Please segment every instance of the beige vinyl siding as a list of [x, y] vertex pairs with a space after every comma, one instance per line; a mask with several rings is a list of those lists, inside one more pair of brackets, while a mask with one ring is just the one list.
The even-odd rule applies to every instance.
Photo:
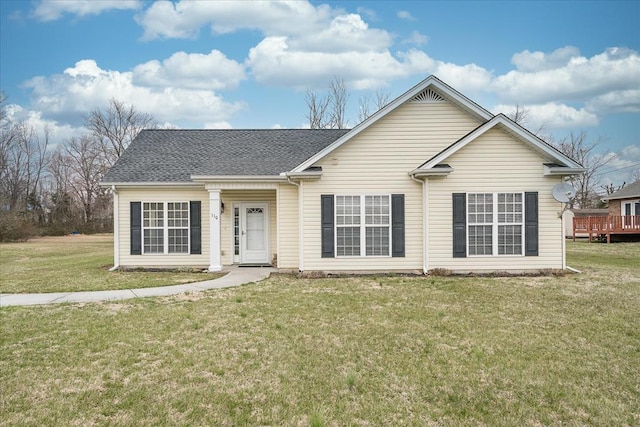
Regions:
[[[118, 246], [121, 267], [173, 267], [188, 266], [205, 268], [209, 266], [209, 211], [209, 193], [203, 188], [186, 187], [182, 188], [168, 187], [160, 187], [158, 188], [138, 188], [134, 189], [124, 188], [118, 188], [119, 198], [119, 227]], [[178, 202], [201, 201], [202, 229], [202, 254], [197, 255], [181, 254], [130, 255], [130, 205], [131, 201], [152, 202]]]
[[[428, 269], [443, 268], [457, 271], [512, 270], [562, 268], [562, 224], [558, 214], [563, 207], [552, 197], [551, 191], [553, 186], [562, 181], [557, 177], [543, 177], [543, 165], [545, 161], [538, 153], [505, 132], [495, 128], [470, 143], [445, 161], [455, 170], [445, 178], [433, 178], [429, 180], [428, 187], [429, 213], [428, 226], [429, 232]], [[472, 256], [464, 258], [452, 258], [452, 193], [515, 192], [526, 192], [537, 191], [539, 206], [539, 256]]]
[[[375, 270], [423, 270], [423, 247], [422, 184], [411, 179], [408, 173], [439, 152], [478, 126], [478, 122], [448, 102], [435, 103], [406, 103], [328, 155], [316, 164], [324, 169], [321, 180], [303, 182], [304, 212], [304, 250], [303, 269], [307, 271], [320, 270], [330, 271]], [[405, 194], [405, 257], [365, 257], [321, 258], [320, 202], [322, 194], [347, 195]]]
[[278, 248], [278, 268], [298, 270], [299, 266], [299, 233], [298, 235], [299, 223], [298, 189], [295, 185], [287, 184], [281, 184], [278, 190], [278, 237], [279, 241]]
[[269, 262], [277, 251], [277, 221], [276, 194], [276, 190], [222, 190], [220, 197], [225, 206], [225, 211], [221, 217], [221, 235], [222, 265], [233, 265], [234, 244], [233, 243], [233, 207], [234, 203], [250, 202], [267, 202], [269, 207]]

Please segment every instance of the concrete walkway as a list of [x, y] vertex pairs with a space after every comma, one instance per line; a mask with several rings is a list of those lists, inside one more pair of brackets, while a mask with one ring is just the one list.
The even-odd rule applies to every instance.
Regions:
[[277, 269], [266, 267], [240, 267], [234, 266], [222, 270], [229, 273], [224, 276], [216, 279], [200, 282], [168, 286], [121, 290], [90, 291], [84, 292], [39, 293], [21, 294], [0, 294], [0, 307], [66, 303], [91, 302], [121, 300], [144, 297], [173, 295], [188, 292], [194, 292], [238, 286], [243, 284], [256, 282], [267, 278]]

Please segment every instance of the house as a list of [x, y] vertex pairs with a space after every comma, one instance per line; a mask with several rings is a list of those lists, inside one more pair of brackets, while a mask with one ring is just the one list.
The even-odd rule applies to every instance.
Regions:
[[640, 180], [638, 180], [609, 195], [603, 197], [602, 200], [607, 201], [608, 205], [609, 215], [614, 216], [640, 216]]
[[587, 233], [590, 238], [594, 236], [606, 238], [607, 242], [611, 242], [612, 238], [619, 240], [637, 240], [640, 236], [640, 181], [636, 181], [609, 195], [602, 198], [603, 200], [608, 202], [608, 216], [605, 218], [599, 218], [591, 216], [582, 219], [574, 218], [574, 234], [577, 232]]
[[560, 205], [552, 196], [552, 187], [585, 169], [502, 114], [494, 115], [432, 75], [350, 130], [145, 130], [132, 142], [101, 183], [114, 193], [114, 259], [117, 267], [161, 267], [195, 266], [217, 271], [230, 264], [273, 265], [282, 270], [337, 272], [426, 272], [438, 268], [454, 272], [529, 271], [566, 268]]

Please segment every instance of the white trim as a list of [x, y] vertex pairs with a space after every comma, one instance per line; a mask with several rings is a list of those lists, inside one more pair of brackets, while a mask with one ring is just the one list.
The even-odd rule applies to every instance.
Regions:
[[429, 218], [429, 180], [424, 179], [423, 181], [423, 271], [426, 275], [429, 269], [429, 228], [428, 224]]
[[545, 176], [565, 176], [576, 175], [581, 174], [585, 172], [585, 168], [575, 168], [558, 166], [554, 166], [544, 165], [544, 172], [543, 172]]
[[[190, 233], [191, 227], [191, 219], [190, 221], [191, 211], [190, 202], [183, 200], [157, 201], [155, 200], [141, 200], [141, 255], [153, 256], [160, 255], [183, 256], [190, 255], [191, 241], [191, 237]], [[169, 210], [168, 205], [169, 203], [178, 204], [187, 204], [187, 227], [168, 227], [169, 218], [168, 214]], [[144, 220], [145, 204], [162, 204], [163, 222], [163, 227], [144, 227]], [[187, 230], [187, 252], [169, 252], [169, 229], [180, 229], [184, 230], [186, 228]], [[148, 253], [145, 252], [145, 243], [144, 245], [145, 230], [159, 230], [162, 229], [163, 241], [163, 252], [161, 253], [154, 252]]]
[[113, 219], [114, 229], [114, 264], [112, 270], [118, 269], [120, 263], [119, 236], [120, 236], [119, 231], [119, 194], [115, 186], [111, 186], [113, 197], [113, 209], [114, 215]]
[[512, 121], [502, 114], [499, 114], [450, 146], [432, 158], [424, 164], [411, 173], [417, 173], [423, 170], [431, 170], [437, 165], [444, 162], [448, 158], [471, 142], [499, 124], [504, 126], [509, 132], [516, 135], [529, 144], [538, 151], [544, 154], [554, 160], [564, 164], [569, 168], [574, 169], [572, 173], [566, 173], [569, 175], [585, 172], [583, 167], [571, 159], [547, 144], [526, 130]]
[[221, 218], [220, 205], [221, 201], [220, 196], [220, 190], [209, 190], [210, 214], [210, 261], [209, 271], [213, 272], [222, 271], [221, 256]]
[[[333, 234], [334, 238], [335, 258], [388, 258], [392, 257], [392, 249], [393, 243], [392, 234], [393, 230], [392, 223], [392, 205], [391, 194], [337, 194], [333, 195], [334, 199], [334, 229]], [[387, 225], [389, 241], [387, 254], [377, 255], [366, 255], [367, 248], [366, 243], [366, 231], [368, 227], [385, 227], [385, 224], [366, 224], [366, 197], [387, 197], [389, 210], [388, 215], [388, 221]], [[337, 216], [337, 197], [358, 197], [360, 206], [360, 223], [356, 225], [352, 224], [348, 224], [338, 225]], [[360, 255], [338, 255], [338, 232], [338, 228], [354, 228], [357, 227], [360, 229]]]
[[218, 182], [216, 183], [208, 182], [204, 185], [206, 190], [275, 190], [280, 183], [275, 182], [261, 182], [255, 181], [247, 182], [249, 181], [241, 182], [230, 182]]
[[[234, 202], [232, 205], [231, 219], [232, 217], [231, 226], [231, 245], [232, 263], [236, 264], [240, 262], [240, 226], [241, 228], [240, 221], [240, 203]], [[238, 253], [236, 256], [235, 249], [235, 209], [238, 209]]]
[[416, 178], [440, 177], [448, 175], [455, 170], [449, 166], [444, 167], [436, 167], [429, 169], [423, 170], [418, 168], [410, 172], [409, 171], [409, 175]]
[[269, 233], [270, 226], [269, 203], [268, 201], [246, 201], [244, 202], [240, 202], [240, 228], [241, 230], [246, 228], [246, 222], [247, 218], [246, 213], [246, 208], [258, 208], [263, 209], [263, 218], [265, 254], [264, 259], [258, 260], [247, 260], [243, 258], [246, 256], [247, 248], [246, 233], [241, 231], [240, 238], [240, 263], [270, 263], [271, 248], [270, 245], [270, 231]]
[[194, 182], [202, 182], [208, 184], [218, 182], [262, 182], [266, 181], [275, 182], [285, 182], [287, 181], [286, 177], [277, 175], [254, 175], [222, 176], [198, 175], [192, 175], [191, 178]]
[[[525, 208], [525, 192], [509, 192], [501, 191], [499, 192], [470, 192], [466, 193], [466, 249], [467, 251], [466, 256], [470, 258], [483, 257], [516, 257], [525, 256]], [[492, 194], [492, 223], [471, 223], [469, 220], [469, 205], [470, 201], [468, 196], [472, 194]], [[498, 216], [499, 214], [499, 194], [521, 194], [521, 222], [499, 222]], [[470, 246], [469, 226], [488, 226], [490, 225], [492, 230], [491, 254], [480, 254], [470, 255]], [[518, 254], [500, 254], [498, 241], [499, 239], [499, 226], [520, 226], [521, 244], [521, 252]]]
[[192, 188], [197, 187], [201, 188], [203, 186], [201, 184], [193, 182], [101, 182], [100, 185], [102, 187], [111, 187], [115, 186], [120, 187], [126, 187], [130, 188], [141, 187], [185, 187]]
[[492, 114], [440, 80], [436, 76], [431, 75], [388, 104], [380, 110], [359, 124], [350, 131], [334, 142], [301, 164], [294, 168], [291, 172], [302, 172], [357, 135], [415, 96], [429, 87], [435, 87], [438, 93], [444, 96], [444, 98], [458, 105], [473, 115], [482, 120], [488, 120], [492, 118]]
[[279, 268], [280, 259], [280, 230], [281, 222], [280, 218], [281, 214], [280, 207], [280, 185], [276, 189], [276, 237], [275, 235], [276, 241], [276, 254], [277, 256], [276, 261], [276, 265], [273, 267]]
[[298, 195], [299, 223], [298, 227], [299, 245], [299, 258], [298, 263], [300, 272], [304, 271], [304, 181], [301, 181], [298, 185]]

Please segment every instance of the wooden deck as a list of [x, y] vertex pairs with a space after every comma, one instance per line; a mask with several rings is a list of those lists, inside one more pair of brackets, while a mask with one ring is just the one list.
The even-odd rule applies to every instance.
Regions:
[[584, 234], [588, 234], [590, 242], [595, 237], [606, 237], [608, 244], [611, 240], [611, 235], [622, 234], [640, 234], [640, 216], [617, 216], [591, 217], [577, 217], [573, 218], [573, 240], [575, 241], [576, 233]]

